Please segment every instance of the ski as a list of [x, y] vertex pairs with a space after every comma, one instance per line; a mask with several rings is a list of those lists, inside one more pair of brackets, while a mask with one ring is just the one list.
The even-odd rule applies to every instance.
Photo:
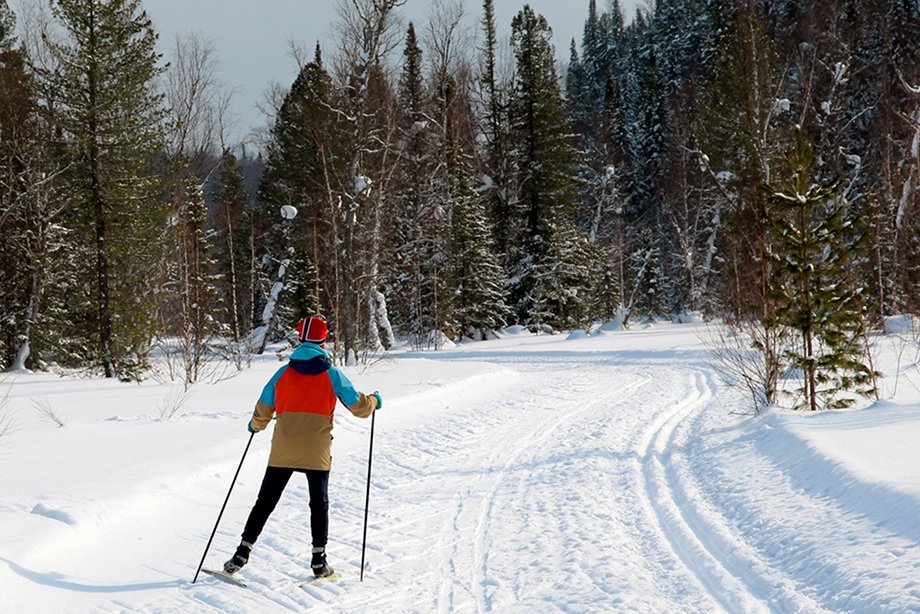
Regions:
[[204, 568], [200, 570], [222, 581], [244, 588], [248, 586], [244, 581], [222, 570], [215, 570]]
[[314, 577], [304, 581], [300, 585], [305, 588], [311, 585], [322, 582], [329, 581], [333, 581], [341, 578], [343, 574], [339, 572], [335, 572], [330, 575], [321, 577]]
[[[228, 573], [222, 570], [218, 570], [202, 568], [201, 571], [214, 577], [224, 582], [243, 588], [249, 587], [243, 580], [236, 576]], [[340, 579], [343, 574], [339, 572], [335, 572], [329, 576], [319, 577], [313, 577], [307, 580], [301, 581], [301, 586], [305, 588], [316, 583], [327, 581], [334, 581]]]

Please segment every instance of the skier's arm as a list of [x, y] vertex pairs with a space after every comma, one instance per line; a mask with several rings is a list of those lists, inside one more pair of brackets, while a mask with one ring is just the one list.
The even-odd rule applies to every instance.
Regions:
[[274, 414], [275, 396], [275, 385], [278, 380], [286, 369], [287, 364], [278, 370], [265, 386], [256, 404], [250, 424], [253, 430], [257, 432], [265, 429], [271, 420]]
[[332, 382], [334, 391], [339, 400], [347, 407], [352, 414], [358, 417], [365, 418], [371, 415], [378, 407], [378, 399], [374, 396], [358, 392], [347, 377], [334, 367], [327, 372]]

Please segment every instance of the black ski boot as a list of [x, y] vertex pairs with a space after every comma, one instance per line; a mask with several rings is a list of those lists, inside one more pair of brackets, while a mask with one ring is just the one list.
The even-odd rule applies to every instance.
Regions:
[[230, 574], [234, 574], [247, 564], [249, 556], [251, 552], [252, 544], [242, 542], [237, 548], [235, 553], [229, 560], [225, 562], [223, 568], [226, 573]]
[[313, 547], [312, 552], [312, 556], [311, 567], [314, 573], [315, 577], [319, 578], [328, 577], [334, 573], [333, 568], [326, 561], [325, 547]]

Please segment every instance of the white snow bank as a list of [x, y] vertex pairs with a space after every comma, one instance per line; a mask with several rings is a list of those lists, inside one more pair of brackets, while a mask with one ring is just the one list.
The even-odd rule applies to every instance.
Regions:
[[624, 329], [623, 322], [619, 319], [613, 319], [615, 320], [610, 320], [601, 325], [599, 329], [601, 333], [606, 332], [611, 332], [620, 331]]
[[[813, 455], [811, 462], [815, 465], [814, 472], [830, 469], [836, 473], [848, 473], [862, 483], [885, 487], [914, 497], [914, 504], [920, 508], [920, 465], [912, 452], [920, 441], [920, 406], [878, 402], [869, 408], [858, 411], [776, 412], [766, 422], [803, 442], [803, 447]], [[814, 479], [827, 480], [827, 473], [820, 473]]]
[[73, 515], [66, 511], [48, 506], [42, 503], [38, 503], [32, 508], [32, 513], [41, 516], [54, 520], [56, 520], [68, 525], [77, 525], [77, 520]]
[[675, 318], [675, 323], [684, 324], [691, 324], [703, 322], [703, 318], [701, 313], [697, 311], [685, 311], [678, 314]]
[[910, 335], [919, 329], [914, 317], [908, 314], [898, 315], [885, 317], [883, 321], [884, 332], [887, 334], [895, 334]]

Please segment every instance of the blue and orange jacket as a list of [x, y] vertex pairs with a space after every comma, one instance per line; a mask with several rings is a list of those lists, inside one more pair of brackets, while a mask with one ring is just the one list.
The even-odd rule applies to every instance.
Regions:
[[292, 354], [289, 363], [279, 369], [265, 386], [255, 408], [251, 424], [254, 430], [260, 431], [266, 428], [273, 416], [277, 416], [268, 466], [302, 469], [327, 470], [331, 469], [331, 447], [334, 410], [338, 399], [357, 417], [368, 417], [377, 408], [377, 399], [357, 391], [345, 375], [333, 366], [326, 351], [312, 343], [302, 343]]

